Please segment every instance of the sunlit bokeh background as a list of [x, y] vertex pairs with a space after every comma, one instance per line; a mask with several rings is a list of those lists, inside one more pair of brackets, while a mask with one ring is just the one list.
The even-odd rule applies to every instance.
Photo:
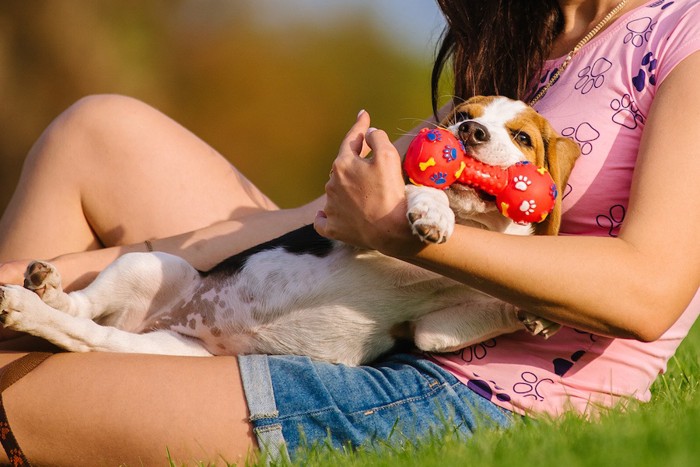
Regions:
[[[0, 5], [0, 213], [4, 209], [16, 185], [26, 152], [53, 118], [82, 96], [99, 93], [118, 93], [137, 97], [171, 116], [217, 149], [284, 208], [297, 205], [320, 195], [341, 139], [360, 109], [368, 109], [375, 125], [395, 137], [405, 133], [430, 114], [430, 68], [443, 22], [434, 0], [1, 0]], [[250, 138], [255, 131], [270, 135], [264, 138]]]

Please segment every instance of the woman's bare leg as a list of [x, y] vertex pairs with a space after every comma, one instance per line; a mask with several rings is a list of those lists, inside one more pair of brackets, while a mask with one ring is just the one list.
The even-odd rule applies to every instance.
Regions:
[[[94, 96], [80, 101], [57, 118], [29, 152], [16, 193], [0, 221], [0, 262], [15, 259], [52, 258], [63, 254], [175, 235], [226, 220], [277, 207], [210, 147], [164, 115], [135, 100], [118, 96]], [[51, 358], [3, 393], [7, 415], [21, 447], [34, 463], [57, 465], [95, 465], [127, 462], [131, 465], [164, 465], [168, 448], [176, 464], [193, 460], [238, 462], [254, 445], [235, 358], [187, 358], [108, 354], [61, 354]], [[38, 350], [45, 344], [29, 336], [0, 343], [0, 367], [23, 354], [17, 351]]]
[[[189, 464], [199, 461], [221, 464], [240, 462], [254, 449], [255, 443], [251, 429], [236, 360], [231, 357], [197, 358], [142, 355], [135, 358], [131, 355], [103, 353], [59, 354], [50, 358], [4, 392], [3, 399], [10, 424], [19, 444], [31, 462], [40, 465], [153, 465], [166, 465], [168, 451], [176, 465]], [[17, 357], [0, 353], [0, 366]], [[7, 463], [7, 458], [0, 452], [0, 462]]]
[[240, 218], [261, 210], [276, 209], [275, 205], [214, 150], [194, 135], [158, 111], [136, 100], [122, 96], [104, 95], [85, 98], [60, 115], [45, 131], [28, 155], [17, 190], [0, 222], [0, 262], [16, 259], [51, 258], [62, 254], [107, 246], [121, 245], [183, 233], [227, 219]]

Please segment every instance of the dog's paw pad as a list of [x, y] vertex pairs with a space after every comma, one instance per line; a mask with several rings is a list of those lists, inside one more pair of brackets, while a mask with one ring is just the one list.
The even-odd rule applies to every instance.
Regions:
[[33, 261], [28, 266], [25, 272], [24, 283], [24, 287], [35, 292], [38, 296], [43, 297], [46, 292], [50, 290], [61, 290], [61, 279], [59, 273], [53, 265], [47, 262], [41, 261]]
[[432, 211], [426, 211], [415, 209], [407, 213], [407, 217], [413, 233], [419, 237], [423, 242], [430, 243], [442, 243], [446, 242], [452, 233], [454, 221], [453, 213], [449, 211], [441, 214], [439, 208]]
[[418, 222], [416, 223], [412, 223], [412, 227], [413, 233], [419, 237], [423, 242], [430, 243], [437, 243], [435, 244], [443, 243], [447, 240], [447, 236], [443, 233], [439, 227], [432, 225]]

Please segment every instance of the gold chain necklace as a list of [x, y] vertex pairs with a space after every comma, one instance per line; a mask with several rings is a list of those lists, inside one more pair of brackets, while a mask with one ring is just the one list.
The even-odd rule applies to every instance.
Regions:
[[542, 98], [569, 65], [573, 58], [585, 44], [589, 42], [601, 29], [623, 9], [628, 0], [622, 0], [585, 36], [581, 39], [567, 55], [561, 65], [554, 71], [549, 80], [545, 85], [531, 100], [529, 104], [532, 106]]

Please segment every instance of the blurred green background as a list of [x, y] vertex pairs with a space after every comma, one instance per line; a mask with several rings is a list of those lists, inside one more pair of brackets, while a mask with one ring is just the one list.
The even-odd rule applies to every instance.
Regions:
[[[98, 93], [119, 93], [137, 97], [170, 115], [221, 152], [278, 203], [286, 208], [309, 200], [322, 193], [332, 159], [343, 136], [361, 108], [370, 111], [374, 125], [394, 136], [402, 135], [430, 114], [429, 77], [435, 45], [442, 28], [442, 20], [433, 0], [42, 0], [1, 0], [0, 5], [0, 213], [14, 190], [26, 152], [53, 118], [82, 96]], [[269, 138], [247, 138], [253, 131], [267, 131]]]

